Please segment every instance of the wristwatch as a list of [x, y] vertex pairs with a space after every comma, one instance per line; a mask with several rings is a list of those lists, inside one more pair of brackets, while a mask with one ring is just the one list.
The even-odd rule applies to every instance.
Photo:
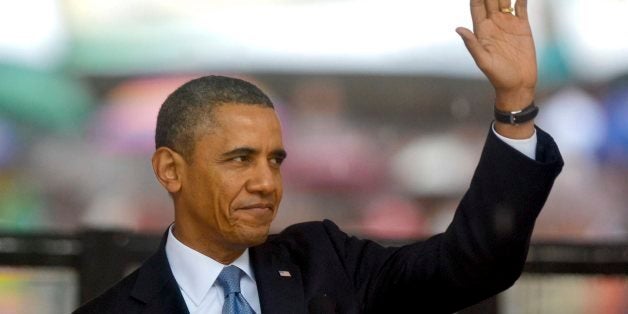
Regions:
[[494, 109], [495, 120], [500, 122], [509, 124], [514, 125], [526, 122], [531, 120], [535, 118], [538, 113], [539, 109], [533, 101], [530, 105], [520, 110], [514, 111], [501, 111], [496, 108]]

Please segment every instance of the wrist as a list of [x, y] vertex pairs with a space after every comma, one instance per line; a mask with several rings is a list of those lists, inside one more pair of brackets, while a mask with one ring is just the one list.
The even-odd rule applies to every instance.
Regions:
[[534, 119], [538, 113], [538, 108], [533, 101], [531, 104], [524, 108], [516, 111], [502, 111], [496, 108], [494, 110], [494, 116], [496, 121], [499, 122], [516, 125], [517, 124], [521, 124]]
[[535, 88], [520, 88], [513, 90], [496, 90], [495, 108], [500, 111], [504, 111], [509, 112], [517, 111], [527, 107], [533, 102], [535, 94]]

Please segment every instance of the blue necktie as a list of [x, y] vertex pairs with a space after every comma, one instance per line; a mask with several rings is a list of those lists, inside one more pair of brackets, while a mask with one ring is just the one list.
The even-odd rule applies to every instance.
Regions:
[[238, 267], [231, 265], [223, 268], [217, 279], [217, 283], [223, 288], [225, 295], [225, 301], [223, 307], [222, 314], [255, 314], [255, 312], [244, 298], [240, 291], [240, 277], [242, 272]]

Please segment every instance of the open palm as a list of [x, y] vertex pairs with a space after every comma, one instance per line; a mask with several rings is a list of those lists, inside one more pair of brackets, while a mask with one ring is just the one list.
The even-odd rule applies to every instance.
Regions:
[[501, 12], [500, 8], [506, 3], [506, 8], [510, 7], [510, 1], [486, 0], [471, 0], [471, 11], [473, 23], [473, 32], [465, 28], [458, 28], [457, 32], [461, 35], [467, 48], [478, 66], [487, 77], [498, 93], [506, 94], [524, 91], [527, 94], [534, 95], [537, 79], [537, 70], [535, 49], [527, 14], [527, 1], [520, 0], [516, 2], [516, 15]]

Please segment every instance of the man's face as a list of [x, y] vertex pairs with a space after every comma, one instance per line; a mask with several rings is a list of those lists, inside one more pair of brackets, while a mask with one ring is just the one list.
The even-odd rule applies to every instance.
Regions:
[[279, 168], [286, 154], [283, 148], [280, 123], [273, 109], [259, 106], [232, 104], [227, 104], [215, 108], [212, 114], [213, 120], [207, 130], [199, 130], [191, 162], [184, 163], [176, 213], [176, 228], [181, 227], [185, 237], [198, 245], [222, 252], [226, 250], [240, 250], [264, 242], [268, 234], [271, 223], [276, 215], [282, 195], [282, 180]]

